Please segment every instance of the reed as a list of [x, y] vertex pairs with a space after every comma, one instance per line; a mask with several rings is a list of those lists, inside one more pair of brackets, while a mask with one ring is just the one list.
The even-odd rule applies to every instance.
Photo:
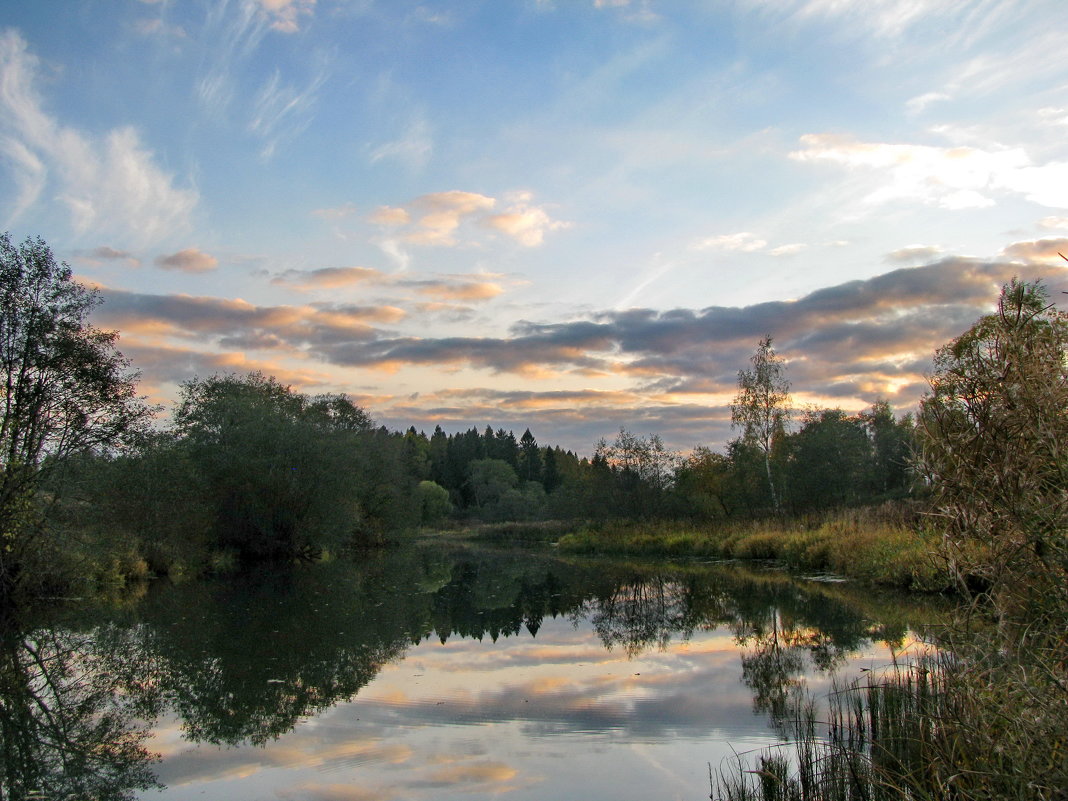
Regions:
[[754, 756], [742, 754], [731, 764], [710, 775], [713, 799], [724, 801], [886, 801], [904, 799], [954, 799], [958, 801], [993, 801], [997, 799], [1051, 800], [1068, 798], [1068, 694], [1062, 680], [1063, 668], [1049, 661], [1051, 653], [1030, 653], [1025, 660], [987, 655], [974, 643], [965, 649], [966, 657], [946, 651], [927, 656], [835, 691], [828, 701], [828, 721], [818, 726], [811, 699], [797, 704], [788, 742]]

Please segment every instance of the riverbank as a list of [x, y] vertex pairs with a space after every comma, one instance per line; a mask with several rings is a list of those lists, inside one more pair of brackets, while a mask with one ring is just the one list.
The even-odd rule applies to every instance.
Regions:
[[883, 510], [856, 510], [837, 513], [822, 520], [777, 519], [696, 526], [663, 523], [643, 525], [624, 523], [585, 528], [560, 537], [557, 547], [564, 552], [754, 560], [774, 560], [795, 571], [832, 573], [876, 585], [921, 592], [940, 592], [951, 588], [950, 575], [937, 557], [938, 536], [899, 516], [897, 520]]

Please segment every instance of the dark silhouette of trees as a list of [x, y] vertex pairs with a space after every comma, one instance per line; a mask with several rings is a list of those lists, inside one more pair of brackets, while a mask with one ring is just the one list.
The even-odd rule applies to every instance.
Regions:
[[82, 452], [113, 447], [146, 424], [153, 412], [136, 394], [135, 378], [123, 356], [115, 349], [118, 333], [96, 329], [87, 318], [99, 301], [97, 293], [74, 281], [69, 265], [57, 262], [43, 239], [29, 239], [16, 246], [6, 233], [0, 236], [0, 382], [3, 394], [0, 422], [0, 596], [7, 598], [25, 576], [26, 558], [33, 552], [42, 557], [53, 545], [42, 538], [42, 513], [38, 491], [46, 479]]
[[[215, 519], [215, 541], [224, 548], [234, 548], [241, 557], [252, 559], [313, 553], [324, 547], [341, 543], [357, 528], [365, 507], [375, 507], [375, 486], [361, 486], [360, 450], [376, 445], [369, 416], [343, 396], [308, 397], [256, 372], [243, 377], [223, 376], [191, 381], [182, 386], [182, 399], [174, 414], [175, 430], [185, 443], [196, 471], [203, 478], [203, 492]], [[386, 464], [376, 459], [376, 471]]]

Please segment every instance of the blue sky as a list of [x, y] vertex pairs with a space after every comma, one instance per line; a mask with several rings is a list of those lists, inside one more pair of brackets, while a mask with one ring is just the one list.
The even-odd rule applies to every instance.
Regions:
[[192, 375], [260, 369], [308, 393], [346, 391], [390, 427], [530, 427], [539, 440], [585, 452], [623, 426], [682, 448], [725, 441], [736, 376], [762, 335], [770, 333], [789, 364], [796, 404], [860, 409], [883, 396], [905, 412], [920, 398], [932, 351], [991, 307], [1000, 284], [1014, 275], [1045, 278], [1055, 296], [1068, 287], [1068, 159], [1068, 62], [1061, 53], [1068, 8], [1061, 0], [554, 0], [415, 2], [398, 0], [39, 0], [6, 4], [0, 22], [0, 216], [15, 239], [39, 235], [105, 298], [95, 320], [117, 330], [149, 396], [165, 401]]

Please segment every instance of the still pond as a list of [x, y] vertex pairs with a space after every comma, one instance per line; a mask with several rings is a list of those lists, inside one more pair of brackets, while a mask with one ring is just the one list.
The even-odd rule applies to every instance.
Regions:
[[8, 626], [0, 644], [0, 737], [4, 798], [337, 801], [408, 799], [707, 799], [710, 773], [733, 756], [778, 742], [786, 700], [802, 688], [824, 696], [838, 679], [887, 664], [931, 613], [930, 607], [841, 583], [792, 578], [781, 572], [734, 564], [640, 562], [561, 558], [548, 552], [422, 546], [377, 553], [354, 564], [342, 560], [216, 580], [153, 584], [137, 597]]

